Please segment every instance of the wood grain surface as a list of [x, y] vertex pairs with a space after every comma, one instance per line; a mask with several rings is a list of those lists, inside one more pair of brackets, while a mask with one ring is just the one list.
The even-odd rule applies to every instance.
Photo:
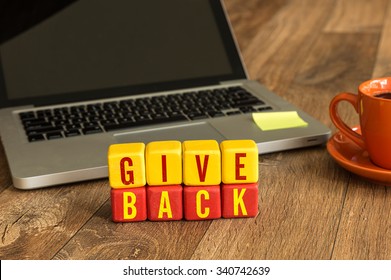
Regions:
[[[107, 179], [31, 191], [21, 191], [13, 188], [3, 148], [0, 145], [0, 259], [306, 259], [391, 259], [391, 190], [388, 186], [369, 182], [341, 168], [330, 156], [324, 146], [269, 154], [260, 157], [259, 215], [255, 218], [243, 219], [221, 219], [210, 221], [111, 223], [110, 193]], [[343, 91], [356, 92], [357, 87], [362, 81], [391, 74], [391, 1], [383, 0], [225, 0], [225, 4], [250, 77], [259, 82], [321, 121], [335, 131], [328, 114], [328, 104], [334, 95]], [[341, 104], [342, 116], [351, 125], [358, 124], [357, 116], [349, 105]]]

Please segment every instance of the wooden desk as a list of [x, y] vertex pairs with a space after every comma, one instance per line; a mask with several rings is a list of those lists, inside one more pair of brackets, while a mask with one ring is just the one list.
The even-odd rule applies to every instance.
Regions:
[[[224, 219], [196, 222], [148, 222], [119, 224], [111, 222], [108, 180], [101, 180], [32, 191], [19, 191], [13, 187], [2, 147], [0, 145], [0, 259], [391, 259], [391, 189], [383, 185], [370, 183], [346, 171], [334, 162], [324, 146], [260, 156], [260, 191], [259, 195], [260, 213], [255, 219]], [[391, 6], [388, 0], [346, 0], [342, 1], [284, 0], [226, 0], [226, 5], [251, 78], [258, 80], [276, 93], [300, 107], [334, 130], [328, 115], [328, 103], [334, 95], [341, 91], [355, 91], [359, 83], [372, 77], [391, 75]], [[347, 106], [344, 118], [357, 125], [357, 118], [351, 107]]]

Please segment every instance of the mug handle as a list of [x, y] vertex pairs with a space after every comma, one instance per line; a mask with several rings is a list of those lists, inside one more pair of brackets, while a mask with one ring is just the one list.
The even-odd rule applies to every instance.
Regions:
[[354, 108], [357, 113], [359, 113], [359, 100], [358, 95], [350, 93], [343, 92], [334, 97], [331, 102], [329, 107], [329, 111], [331, 119], [335, 126], [346, 136], [354, 142], [359, 146], [364, 149], [366, 149], [364, 141], [362, 135], [358, 134], [341, 119], [338, 113], [337, 106], [340, 101], [346, 101], [350, 103]]

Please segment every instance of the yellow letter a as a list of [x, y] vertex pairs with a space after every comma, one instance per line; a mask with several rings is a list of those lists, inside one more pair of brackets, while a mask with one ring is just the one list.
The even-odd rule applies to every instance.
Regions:
[[169, 198], [168, 191], [162, 191], [159, 210], [158, 217], [159, 219], [163, 218], [163, 214], [165, 213], [167, 214], [167, 218], [172, 218], [172, 212], [170, 204], [170, 200]]

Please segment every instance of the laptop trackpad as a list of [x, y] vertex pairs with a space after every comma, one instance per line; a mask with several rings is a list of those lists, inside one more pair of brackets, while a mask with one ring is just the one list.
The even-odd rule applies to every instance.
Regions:
[[207, 123], [197, 123], [195, 124], [187, 125], [171, 127], [163, 127], [152, 129], [121, 133], [114, 134], [114, 137], [118, 143], [142, 142], [146, 143], [154, 141], [171, 140], [177, 140], [181, 142], [188, 140], [205, 140], [214, 139], [220, 142], [226, 139], [213, 127]]

